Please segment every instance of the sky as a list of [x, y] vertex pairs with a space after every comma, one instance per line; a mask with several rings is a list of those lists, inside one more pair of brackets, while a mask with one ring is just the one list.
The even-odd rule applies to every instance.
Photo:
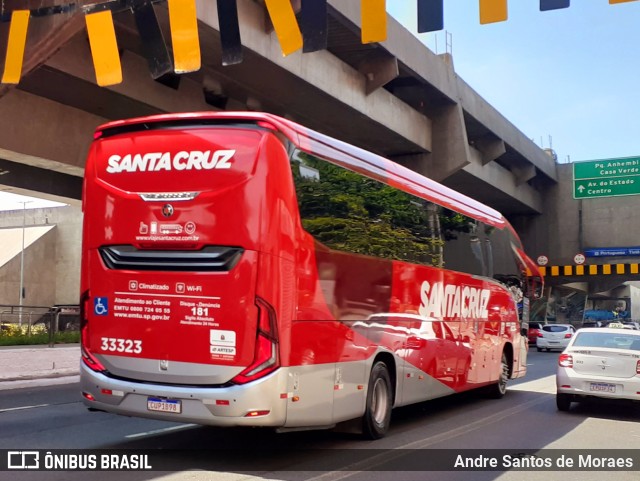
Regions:
[[387, 0], [387, 11], [437, 54], [445, 51], [445, 30], [451, 34], [453, 61], [456, 73], [515, 126], [539, 146], [554, 149], [560, 163], [640, 156], [640, 1], [611, 5], [605, 0], [572, 0], [570, 8], [543, 12], [539, 11], [539, 0], [508, 0], [508, 21], [484, 25], [479, 24], [479, 0], [444, 0], [444, 31], [418, 34], [416, 23], [416, 1]]

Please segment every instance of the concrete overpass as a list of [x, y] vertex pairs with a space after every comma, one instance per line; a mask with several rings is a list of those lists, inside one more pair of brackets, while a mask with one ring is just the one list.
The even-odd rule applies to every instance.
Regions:
[[[95, 127], [108, 120], [170, 111], [259, 109], [285, 116], [317, 130], [391, 158], [502, 211], [513, 220], [543, 213], [545, 191], [557, 183], [556, 162], [490, 105], [456, 74], [452, 55], [435, 55], [399, 23], [388, 18], [388, 40], [379, 44], [361, 44], [359, 1], [329, 0], [328, 49], [310, 54], [298, 52], [283, 58], [276, 36], [270, 29], [266, 9], [260, 2], [246, 0], [238, 2], [244, 61], [238, 65], [222, 66], [216, 1], [197, 1], [203, 67], [198, 72], [178, 76], [173, 74], [152, 80], [131, 12], [114, 15], [124, 79], [122, 84], [106, 88], [96, 86], [89, 45], [81, 12], [32, 19], [22, 79], [17, 87], [3, 86], [0, 99], [0, 189], [70, 200], [79, 199], [84, 160]], [[167, 39], [169, 30], [166, 3], [154, 7]]]

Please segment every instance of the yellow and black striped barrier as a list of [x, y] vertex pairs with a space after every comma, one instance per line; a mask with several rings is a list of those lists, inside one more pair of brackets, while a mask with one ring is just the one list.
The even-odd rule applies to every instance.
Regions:
[[542, 266], [538, 267], [541, 274], [546, 277], [573, 276], [630, 275], [636, 275], [640, 274], [640, 263], [615, 263], [613, 264], [600, 264], [578, 265], [548, 266]]
[[[200, 70], [201, 64], [200, 44], [198, 34], [196, 4], [195, 0], [98, 0], [89, 3], [78, 0], [52, 6], [29, 9], [1, 10], [0, 20], [10, 24], [2, 83], [15, 85], [20, 81], [30, 18], [82, 12], [85, 16], [97, 84], [107, 86], [122, 82], [121, 65], [112, 14], [130, 11], [134, 15], [152, 76], [157, 78], [169, 72], [184, 73]], [[288, 55], [296, 51], [311, 52], [326, 48], [328, 31], [327, 0], [261, 0], [265, 6], [284, 55]], [[236, 0], [215, 0], [217, 5], [222, 51], [222, 65], [229, 65], [242, 62], [242, 48]], [[362, 43], [384, 42], [387, 37], [386, 0], [360, 0]], [[416, 0], [418, 33], [442, 30], [444, 26], [444, 0]], [[479, 23], [484, 24], [506, 21], [508, 17], [508, 0], [479, 0]], [[154, 4], [168, 4], [172, 52], [170, 56], [155, 14]], [[539, 0], [540, 12], [570, 7], [570, 0]], [[626, 3], [638, 0], [609, 0], [610, 4]], [[299, 12], [294, 11], [294, 5], [299, 6]]]

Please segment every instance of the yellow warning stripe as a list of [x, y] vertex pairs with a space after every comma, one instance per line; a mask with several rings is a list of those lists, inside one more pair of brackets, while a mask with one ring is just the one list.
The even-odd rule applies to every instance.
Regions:
[[387, 39], [387, 23], [386, 0], [361, 0], [361, 40], [363, 44], [367, 43], [382, 42]]
[[122, 82], [122, 71], [111, 10], [107, 10], [97, 13], [89, 14], [85, 16], [86, 24], [96, 77], [97, 84], [100, 86], [106, 86], [118, 84]]
[[5, 60], [5, 65], [2, 79], [2, 83], [15, 84], [19, 83], [21, 77], [23, 61], [30, 15], [30, 10], [14, 10], [12, 14]]
[[[115, 38], [111, 11], [118, 13], [131, 9], [130, 2], [109, 2], [98, 5], [98, 9], [104, 6], [108, 9], [97, 13], [87, 13], [86, 19], [96, 76], [99, 86], [111, 85], [121, 82], [122, 76], [120, 61], [117, 51], [117, 43]], [[201, 69], [201, 57], [196, 6], [196, 0], [167, 0], [169, 13], [175, 73], [191, 72]], [[22, 74], [28, 26], [30, 17], [43, 17], [61, 14], [68, 14], [77, 10], [95, 11], [95, 5], [83, 6], [79, 1], [63, 0], [56, 5], [22, 10], [11, 10], [11, 22], [8, 34], [2, 83], [18, 83]], [[264, 0], [284, 55], [287, 55], [302, 48], [303, 41], [292, 3], [299, 5], [299, 1], [285, 0]], [[360, 0], [361, 10], [361, 39], [363, 43], [381, 42], [387, 39], [387, 23], [386, 0]], [[479, 0], [479, 15], [481, 25], [508, 20], [508, 0]], [[638, 0], [609, 0], [609, 4], [619, 4], [632, 2]], [[593, 274], [589, 265], [589, 274]]]
[[185, 73], [199, 70], [201, 66], [201, 57], [198, 30], [196, 5], [195, 0], [168, 0], [170, 26], [175, 73]]
[[616, 263], [618, 264], [602, 264], [580, 265], [548, 266], [543, 266], [537, 267], [543, 276], [572, 276], [595, 275], [636, 275], [640, 274], [640, 264], [636, 263], [632, 264]]
[[303, 44], [303, 38], [295, 16], [295, 14], [290, 0], [265, 0], [265, 2], [270, 18], [279, 41], [284, 57], [302, 48]]
[[480, 24], [485, 24], [506, 21], [508, 17], [507, 0], [480, 0]]

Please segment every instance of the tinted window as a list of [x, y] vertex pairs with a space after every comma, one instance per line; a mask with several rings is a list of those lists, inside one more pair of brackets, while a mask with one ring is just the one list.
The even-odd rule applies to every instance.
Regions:
[[568, 326], [554, 325], [547, 325], [542, 327], [542, 330], [546, 332], [561, 332], [566, 331], [570, 329]]
[[614, 333], [594, 332], [578, 332], [573, 344], [573, 347], [585, 347], [619, 349], [628, 349], [640, 351], [640, 337]]
[[291, 162], [303, 227], [319, 242], [334, 250], [442, 267], [444, 239], [443, 239], [439, 216], [440, 207], [434, 204], [305, 153], [296, 152]]
[[304, 152], [293, 150], [291, 160], [292, 169], [303, 227], [320, 243], [335, 250], [439, 267], [481, 276], [492, 277], [506, 284], [518, 302], [522, 300], [522, 269], [518, 264], [514, 247], [519, 244], [509, 230], [500, 230], [459, 213], [389, 186]]

